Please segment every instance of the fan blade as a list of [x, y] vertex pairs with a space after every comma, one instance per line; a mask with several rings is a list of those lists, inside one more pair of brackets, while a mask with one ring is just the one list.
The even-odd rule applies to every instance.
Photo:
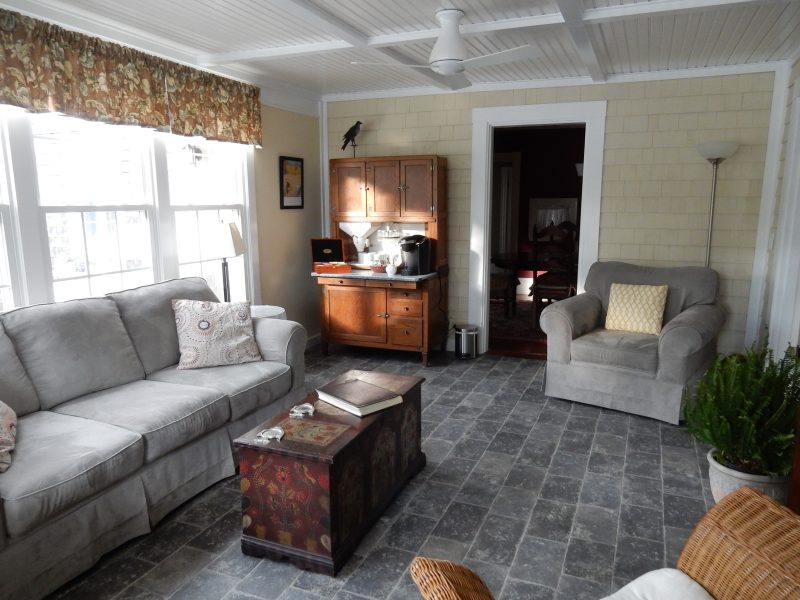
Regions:
[[540, 55], [538, 50], [529, 45], [526, 45], [490, 54], [467, 59], [461, 62], [465, 69], [480, 68], [528, 58], [532, 58]]
[[382, 66], [396, 67], [411, 68], [419, 68], [430, 69], [429, 65], [404, 64], [398, 63], [369, 62], [357, 61], [350, 61], [350, 64], [355, 65]]

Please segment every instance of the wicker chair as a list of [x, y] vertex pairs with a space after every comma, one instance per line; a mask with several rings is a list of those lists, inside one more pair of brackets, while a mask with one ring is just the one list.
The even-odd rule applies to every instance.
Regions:
[[[716, 600], [800, 600], [800, 517], [763, 494], [750, 488], [741, 488], [727, 496], [705, 514], [688, 539], [676, 567], [697, 582]], [[448, 561], [416, 557], [411, 564], [411, 575], [425, 600], [492, 600], [492, 595], [480, 578], [467, 568]], [[664, 590], [664, 598], [672, 599], [671, 590]]]
[[415, 557], [410, 566], [410, 574], [425, 600], [493, 600], [492, 594], [480, 578], [473, 572], [465, 567], [449, 561], [432, 559], [421, 557]]
[[695, 528], [682, 551], [677, 567], [701, 585], [717, 600], [747, 599], [752, 600], [800, 600], [800, 517], [765, 495], [750, 488], [744, 487], [728, 495], [708, 511]]

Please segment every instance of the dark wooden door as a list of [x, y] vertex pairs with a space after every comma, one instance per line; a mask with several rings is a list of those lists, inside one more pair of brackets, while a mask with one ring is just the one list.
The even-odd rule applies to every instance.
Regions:
[[400, 165], [398, 161], [368, 161], [367, 166], [367, 210], [369, 216], [386, 217], [400, 217]]
[[401, 188], [401, 216], [409, 217], [431, 218], [435, 211], [433, 196], [433, 162], [429, 159], [409, 159], [400, 162]]
[[352, 161], [354, 162], [338, 162], [330, 173], [331, 181], [331, 207], [334, 217], [366, 217], [366, 171], [364, 162]]
[[326, 293], [327, 327], [329, 340], [335, 342], [359, 341], [364, 342], [385, 343], [386, 336], [386, 289], [376, 288], [337, 286], [325, 286]]

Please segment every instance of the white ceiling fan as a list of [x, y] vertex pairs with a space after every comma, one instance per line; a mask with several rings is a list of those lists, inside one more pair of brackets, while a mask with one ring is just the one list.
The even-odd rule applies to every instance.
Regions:
[[354, 61], [350, 64], [394, 66], [417, 68], [429, 68], [436, 73], [446, 76], [456, 75], [468, 69], [485, 67], [535, 56], [539, 53], [529, 45], [525, 45], [502, 51], [471, 58], [467, 58], [467, 50], [460, 29], [460, 22], [464, 15], [463, 10], [452, 8], [444, 8], [437, 11], [435, 15], [441, 26], [440, 34], [430, 54], [428, 64], [424, 65], [377, 63]]

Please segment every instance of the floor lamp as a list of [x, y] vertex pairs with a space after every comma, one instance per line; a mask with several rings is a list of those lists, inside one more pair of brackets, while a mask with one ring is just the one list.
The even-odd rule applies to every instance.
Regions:
[[709, 266], [712, 229], [714, 213], [716, 185], [718, 165], [726, 159], [732, 156], [738, 148], [738, 142], [722, 141], [714, 141], [698, 144], [696, 147], [698, 153], [712, 165], [712, 179], [709, 216], [706, 251], [705, 266]]
[[234, 223], [230, 223], [224, 229], [222, 233], [222, 242], [224, 249], [222, 260], [222, 277], [224, 302], [230, 302], [230, 290], [229, 275], [227, 259], [244, 254], [245, 250], [245, 246], [237, 225]]

